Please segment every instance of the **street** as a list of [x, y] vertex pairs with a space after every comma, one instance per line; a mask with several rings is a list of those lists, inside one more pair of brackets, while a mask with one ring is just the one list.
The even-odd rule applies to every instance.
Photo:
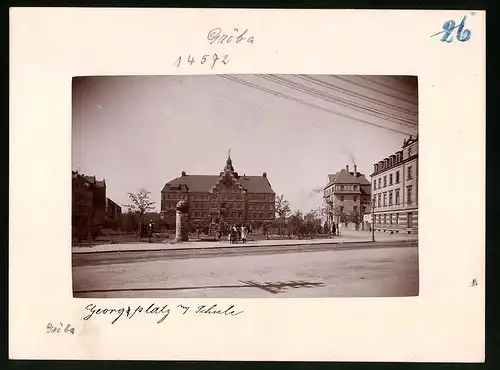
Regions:
[[197, 298], [326, 297], [418, 296], [418, 250], [416, 241], [405, 242], [350, 243], [334, 245], [320, 244], [305, 246], [294, 246], [240, 247], [188, 250], [140, 251], [73, 254], [73, 288], [75, 297], [124, 298], [136, 297], [157, 298]]

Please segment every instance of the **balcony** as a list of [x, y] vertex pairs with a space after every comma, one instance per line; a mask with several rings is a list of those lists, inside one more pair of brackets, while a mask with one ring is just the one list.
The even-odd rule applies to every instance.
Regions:
[[341, 194], [341, 195], [348, 194], [361, 194], [361, 192], [359, 188], [358, 188], [355, 190], [351, 188], [352, 189], [347, 189], [339, 190], [341, 189], [336, 190], [335, 189], [333, 193], [334, 195]]

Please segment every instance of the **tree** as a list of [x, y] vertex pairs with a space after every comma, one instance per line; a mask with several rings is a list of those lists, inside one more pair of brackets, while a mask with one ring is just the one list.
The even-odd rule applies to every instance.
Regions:
[[303, 230], [303, 215], [301, 211], [297, 210], [290, 216], [289, 221], [290, 219], [291, 232], [299, 237], [300, 237], [301, 234]]
[[135, 213], [139, 214], [140, 219], [139, 238], [143, 237], [142, 236], [142, 232], [143, 218], [145, 213], [149, 211], [154, 209], [155, 202], [150, 199], [151, 192], [150, 192], [143, 188], [141, 188], [137, 194], [133, 193], [127, 193], [133, 204], [124, 205], [130, 213]]
[[361, 222], [361, 216], [358, 211], [354, 211], [354, 209], [349, 215], [349, 222], [355, 223], [356, 229], [358, 229], [358, 227]]
[[229, 214], [227, 205], [225, 201], [221, 199], [219, 199], [217, 203], [217, 209], [218, 213], [217, 218], [218, 226], [220, 231], [225, 233], [226, 231], [226, 223], [228, 222], [227, 218], [228, 214]]
[[275, 199], [275, 211], [281, 221], [280, 226], [280, 236], [283, 236], [283, 228], [287, 217], [291, 212], [290, 204], [289, 204], [288, 200], [284, 200], [284, 195], [278, 195]]
[[338, 234], [339, 231], [339, 224], [342, 223], [347, 223], [348, 221], [348, 217], [346, 213], [344, 212], [343, 207], [339, 206], [337, 206], [333, 208], [333, 216], [336, 218], [337, 222], [337, 226], [336, 230]]

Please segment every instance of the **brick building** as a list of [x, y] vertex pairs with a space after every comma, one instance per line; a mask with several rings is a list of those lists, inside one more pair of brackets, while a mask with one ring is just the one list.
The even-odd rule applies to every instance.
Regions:
[[411, 136], [403, 141], [402, 149], [399, 151], [374, 164], [374, 171], [371, 177], [372, 179], [374, 211], [374, 229], [380, 231], [388, 231], [413, 233], [418, 231], [418, 137], [415, 138]]
[[357, 171], [357, 167], [355, 164], [353, 172], [349, 171], [349, 167], [347, 164], [346, 168], [334, 174], [328, 174], [327, 184], [324, 189], [324, 199], [331, 212], [329, 221], [333, 221], [338, 224], [341, 222], [345, 224], [349, 227], [354, 227], [356, 226], [351, 217], [352, 215], [357, 214], [360, 226], [364, 229], [363, 219], [363, 215], [371, 212], [370, 203], [371, 186], [369, 180], [361, 173]]
[[94, 176], [90, 176], [82, 175], [87, 181], [90, 185], [90, 188], [93, 194], [93, 209], [92, 209], [95, 219], [102, 223], [106, 217], [106, 183], [104, 179], [100, 181]]
[[114, 222], [119, 222], [121, 217], [122, 211], [121, 206], [120, 206], [109, 198], [106, 198], [106, 204], [105, 208], [106, 212], [106, 220]]
[[75, 229], [74, 231], [81, 237], [87, 236], [93, 224], [99, 224], [106, 227], [106, 221], [114, 221], [114, 227], [118, 227], [121, 215], [121, 207], [113, 201], [106, 197], [106, 180], [98, 181], [95, 176], [89, 176], [81, 174], [77, 171], [72, 171], [72, 225]]
[[85, 177], [74, 171], [72, 173], [72, 225], [76, 230], [77, 232], [84, 233], [90, 227], [92, 220], [93, 198], [93, 193], [91, 189], [91, 185], [85, 178]]
[[170, 228], [175, 218], [175, 207], [180, 198], [188, 201], [190, 207], [189, 216], [192, 223], [210, 223], [215, 224], [218, 220], [221, 201], [225, 205], [226, 215], [223, 219], [232, 223], [246, 223], [257, 225], [265, 221], [271, 221], [275, 219], [275, 194], [265, 172], [260, 176], [239, 175], [234, 168], [229, 154], [224, 169], [217, 175], [192, 175], [182, 171], [181, 176], [166, 183], [161, 192], [161, 217]]

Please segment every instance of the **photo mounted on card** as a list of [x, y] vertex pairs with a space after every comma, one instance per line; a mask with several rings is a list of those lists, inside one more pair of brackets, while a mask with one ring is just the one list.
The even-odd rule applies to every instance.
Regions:
[[[477, 181], [463, 176], [464, 165], [484, 170], [484, 11], [378, 11], [301, 11], [150, 9], [135, 10], [61, 9], [12, 9], [11, 171], [10, 350], [11, 358], [181, 360], [411, 361], [481, 362], [484, 358], [484, 223], [484, 192], [474, 202], [458, 202]], [[377, 33], [377, 40], [367, 39], [356, 24]], [[416, 25], [405, 35], [393, 31], [408, 23]], [[214, 333], [229, 340], [223, 345], [208, 338]], [[30, 315], [27, 308], [37, 306], [38, 315]], [[335, 35], [349, 33], [349, 43]], [[139, 347], [129, 338], [142, 338]], [[190, 34], [181, 41], [176, 35]]]
[[415, 76], [269, 75], [117, 76], [79, 77], [73, 79], [72, 164], [73, 291], [75, 297], [118, 298], [247, 298], [405, 296], [418, 296], [418, 87]]

